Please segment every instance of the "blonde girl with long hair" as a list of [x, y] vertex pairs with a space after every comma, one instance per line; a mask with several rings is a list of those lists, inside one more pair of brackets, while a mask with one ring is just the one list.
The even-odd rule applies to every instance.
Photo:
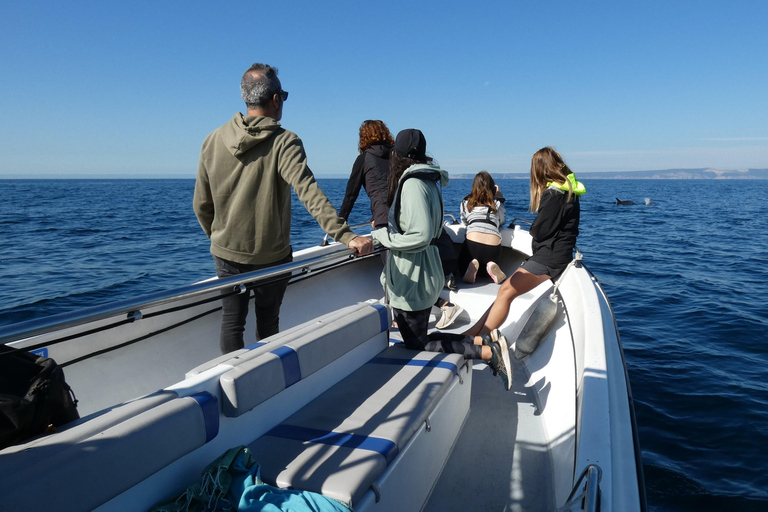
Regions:
[[580, 208], [579, 197], [585, 193], [586, 189], [575, 177], [559, 153], [551, 147], [544, 147], [532, 156], [530, 182], [530, 211], [538, 213], [529, 230], [533, 239], [532, 248], [533, 253], [500, 287], [495, 301], [481, 325], [480, 332], [488, 333], [500, 327], [507, 318], [511, 302], [518, 296], [531, 290], [548, 279], [556, 280], [573, 258], [573, 252], [579, 232]]

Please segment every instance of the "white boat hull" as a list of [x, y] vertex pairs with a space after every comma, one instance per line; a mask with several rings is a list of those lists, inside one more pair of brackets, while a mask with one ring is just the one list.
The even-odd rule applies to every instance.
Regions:
[[[594, 488], [582, 491], [587, 479], [578, 480], [585, 468], [599, 468], [600, 510], [644, 510], [644, 494], [629, 386], [616, 324], [608, 300], [594, 277], [581, 265], [568, 270], [559, 288], [559, 313], [535, 353], [516, 363], [513, 392], [507, 393], [483, 363], [471, 365], [465, 388], [449, 393], [432, 414], [444, 414], [445, 439], [423, 436], [400, 450], [400, 454], [378, 483], [408, 489], [403, 477], [412, 484], [413, 491], [379, 496], [370, 491], [355, 506], [355, 510], [437, 510], [454, 509], [567, 510], [573, 494], [595, 492]], [[81, 417], [163, 389], [185, 396], [204, 391], [222, 400], [219, 378], [232, 367], [213, 367], [199, 374], [190, 370], [220, 357], [218, 346], [220, 315], [217, 288], [203, 293], [193, 286], [174, 297], [153, 297], [135, 312], [127, 303], [90, 312], [87, 323], [61, 318], [33, 328], [27, 325], [3, 332], [3, 340], [17, 347], [42, 351], [64, 366], [67, 379], [77, 395]], [[352, 304], [382, 299], [379, 255], [353, 261], [346, 249], [336, 244], [296, 252], [294, 264], [330, 255], [330, 259], [295, 273], [281, 310], [281, 332]], [[229, 447], [254, 441], [253, 433], [268, 430], [268, 418], [289, 416], [313, 393], [294, 385], [263, 413], [266, 420], [221, 417], [220, 433], [211, 441], [101, 505], [100, 510], [142, 509], [194, 482], [201, 468]], [[466, 315], [452, 327], [457, 333], [477, 320], [493, 302], [497, 285], [462, 286], [457, 293], [444, 291], [446, 297], [466, 308]], [[378, 349], [364, 344], [333, 363], [335, 370], [319, 376], [313, 385], [326, 390], [376, 355]], [[551, 292], [551, 283], [547, 283], [515, 300], [502, 330], [510, 341], [516, 339], [539, 297]], [[530, 236], [524, 230], [503, 230], [504, 257], [501, 266], [509, 275], [530, 252]], [[252, 316], [246, 326], [246, 345], [256, 342]], [[461, 226], [446, 226], [456, 243], [464, 239]], [[0, 477], [9, 469], [2, 464], [10, 448], [0, 452]], [[439, 446], [440, 455], [429, 454]]]

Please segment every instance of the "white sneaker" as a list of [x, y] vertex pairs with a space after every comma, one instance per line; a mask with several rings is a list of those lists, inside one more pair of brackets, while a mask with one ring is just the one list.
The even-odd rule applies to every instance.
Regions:
[[486, 270], [490, 277], [492, 278], [493, 282], [498, 284], [502, 282], [506, 279], [506, 275], [499, 267], [495, 262], [487, 262]]
[[464, 311], [462, 307], [456, 304], [450, 305], [447, 304], [441, 307], [442, 314], [441, 317], [435, 326], [438, 329], [442, 329], [447, 327], [451, 325], [458, 318], [460, 314]]
[[477, 259], [473, 259], [469, 264], [467, 269], [463, 277], [463, 281], [470, 284], [475, 283], [476, 278], [479, 267], [479, 263]]

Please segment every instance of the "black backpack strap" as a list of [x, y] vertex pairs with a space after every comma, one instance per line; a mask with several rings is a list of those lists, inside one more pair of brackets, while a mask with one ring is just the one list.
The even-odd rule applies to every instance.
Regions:
[[479, 223], [492, 225], [497, 228], [501, 227], [491, 220], [491, 212], [490, 208], [488, 208], [484, 219], [475, 219], [471, 220], [466, 224], [469, 225]]

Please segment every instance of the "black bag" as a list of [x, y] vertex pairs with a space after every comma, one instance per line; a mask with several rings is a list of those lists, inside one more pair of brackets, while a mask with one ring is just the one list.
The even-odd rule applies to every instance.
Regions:
[[76, 408], [77, 401], [69, 385], [65, 382], [63, 370], [54, 360], [0, 344], [0, 449], [49, 431], [54, 427], [59, 426], [79, 418]]

